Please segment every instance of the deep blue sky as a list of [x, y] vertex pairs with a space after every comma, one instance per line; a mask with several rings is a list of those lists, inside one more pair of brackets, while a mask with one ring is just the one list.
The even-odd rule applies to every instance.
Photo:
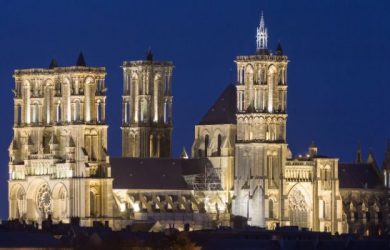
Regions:
[[386, 139], [390, 137], [390, 115], [389, 105], [390, 81], [390, 1], [358, 1], [354, 0], [304, 1], [209, 1], [70, 1], [24, 1], [0, 0], [0, 132], [0, 216], [6, 218], [7, 211], [8, 146], [12, 137], [12, 73], [15, 68], [46, 67], [54, 56], [61, 66], [73, 65], [79, 52], [83, 51], [88, 65], [105, 66], [108, 72], [106, 80], [108, 91], [107, 119], [109, 124], [109, 152], [113, 155], [120, 155], [120, 137], [122, 74], [120, 66], [124, 60], [143, 59], [148, 48], [152, 48], [156, 60], [172, 60], [175, 65], [173, 77], [174, 111], [174, 155], [178, 156], [184, 144], [189, 152], [193, 137], [194, 126], [225, 87], [236, 79], [234, 57], [255, 52], [255, 32], [263, 9], [270, 37], [268, 46], [274, 49], [279, 39], [290, 60], [288, 75], [288, 141], [294, 154], [303, 154], [313, 139], [319, 147], [320, 153], [340, 157], [342, 161], [352, 161], [357, 143], [362, 143], [365, 154], [371, 147], [380, 163], [383, 157]]

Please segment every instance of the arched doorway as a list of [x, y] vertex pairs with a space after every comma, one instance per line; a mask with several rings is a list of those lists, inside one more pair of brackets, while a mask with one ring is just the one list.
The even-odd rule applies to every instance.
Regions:
[[15, 219], [24, 218], [26, 215], [27, 205], [26, 198], [26, 194], [23, 187], [20, 185], [16, 185], [11, 188], [10, 197], [10, 207], [11, 207], [9, 215], [10, 219]]
[[55, 219], [61, 221], [67, 221], [68, 217], [68, 197], [67, 190], [64, 184], [60, 183], [53, 188], [53, 219]]

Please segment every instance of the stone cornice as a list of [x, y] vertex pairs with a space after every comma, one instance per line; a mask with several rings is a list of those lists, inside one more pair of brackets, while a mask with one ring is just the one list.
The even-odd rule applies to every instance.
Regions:
[[93, 74], [98, 74], [105, 75], [106, 71], [105, 67], [88, 67], [73, 66], [69, 67], [59, 67], [52, 69], [40, 68], [20, 69], [16, 69], [14, 72], [13, 77], [16, 78], [24, 76], [44, 76], [60, 74], [70, 74], [74, 73]]
[[274, 118], [278, 119], [282, 118], [283, 119], [287, 119], [287, 114], [283, 113], [276, 114], [274, 113], [264, 113], [258, 112], [260, 113], [251, 112], [253, 113], [237, 113], [237, 119], [254, 118], [262, 118], [267, 119]]
[[124, 68], [128, 67], [141, 66], [147, 65], [160, 66], [164, 66], [173, 67], [173, 63], [170, 61], [151, 61], [141, 60], [138, 60], [134, 61], [124, 61], [122, 67]]
[[281, 55], [246, 55], [242, 56], [237, 56], [235, 62], [248, 62], [265, 61], [284, 62], [289, 62], [288, 59], [288, 57], [284, 55], [280, 56]]

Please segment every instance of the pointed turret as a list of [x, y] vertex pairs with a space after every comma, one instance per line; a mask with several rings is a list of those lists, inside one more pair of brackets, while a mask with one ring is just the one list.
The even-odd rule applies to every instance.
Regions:
[[257, 41], [257, 52], [261, 54], [268, 54], [267, 44], [268, 42], [268, 34], [267, 27], [266, 29], [263, 13], [262, 11], [261, 15], [259, 27], [257, 29], [257, 37], [256, 35]]
[[281, 44], [281, 43], [279, 40], [276, 50], [276, 55], [280, 55], [279, 56], [283, 55], [283, 50]]
[[149, 61], [153, 61], [153, 54], [151, 49], [149, 48], [146, 56], [146, 60]]
[[358, 144], [357, 150], [356, 152], [355, 163], [359, 164], [364, 163], [363, 160], [362, 153], [362, 149], [360, 144]]
[[182, 159], [188, 159], [189, 157], [186, 151], [185, 147], [184, 146], [181, 154], [180, 157]]
[[76, 65], [77, 66], [85, 67], [87, 66], [82, 52], [80, 52], [80, 53], [77, 60]]
[[373, 152], [370, 150], [368, 154], [367, 161], [366, 161], [367, 163], [372, 165], [376, 167], [377, 166], [375, 158]]
[[50, 63], [48, 68], [51, 69], [57, 68], [58, 67], [58, 63], [56, 59], [53, 58]]

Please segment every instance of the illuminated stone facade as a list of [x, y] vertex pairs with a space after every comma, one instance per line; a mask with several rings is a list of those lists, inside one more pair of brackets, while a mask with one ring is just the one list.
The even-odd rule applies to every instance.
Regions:
[[59, 67], [53, 61], [48, 69], [34, 69], [14, 70], [14, 134], [9, 150], [9, 218], [39, 222], [51, 215], [54, 222], [68, 222], [71, 217], [79, 217], [84, 225], [91, 225], [93, 221], [108, 221], [114, 229], [123, 228], [137, 220], [156, 220], [162, 228], [170, 227], [200, 229], [231, 225], [231, 219], [239, 216], [247, 219], [249, 225], [273, 229], [279, 226], [296, 226], [316, 231], [369, 233], [386, 231], [390, 222], [388, 196], [390, 185], [390, 146], [381, 173], [378, 173], [372, 153], [366, 163], [361, 161], [361, 152], [356, 164], [339, 164], [338, 159], [319, 155], [317, 145], [311, 144], [306, 155], [294, 158], [288, 147], [286, 131], [287, 117], [287, 73], [288, 59], [279, 43], [274, 53], [268, 49], [268, 33], [262, 16], [257, 32], [257, 51], [252, 55], [236, 57], [237, 83], [227, 87], [215, 103], [196, 126], [191, 160], [184, 149], [181, 159], [171, 159], [172, 137], [172, 62], [154, 61], [150, 50], [145, 60], [123, 62], [122, 128], [122, 157], [109, 157], [107, 151], [107, 126], [105, 122], [105, 68], [87, 67], [81, 54], [74, 67]]
[[171, 79], [173, 66], [171, 62], [163, 62], [153, 61], [153, 56], [149, 50], [147, 60], [141, 61], [131, 61], [123, 63], [123, 85], [122, 110], [122, 156], [127, 157], [157, 158], [162, 157], [171, 157], [172, 121], [172, 106]]
[[105, 122], [105, 68], [87, 67], [81, 53], [76, 67], [57, 67], [53, 61], [49, 69], [35, 69], [15, 70], [14, 75], [15, 82], [14, 97], [14, 135], [9, 150], [10, 159], [9, 164], [9, 219], [20, 218], [30, 221], [41, 221], [51, 215], [55, 222], [61, 221], [66, 222], [72, 217], [80, 217], [83, 224], [89, 225], [92, 220], [112, 218], [112, 186], [111, 171], [107, 151], [107, 126]]

